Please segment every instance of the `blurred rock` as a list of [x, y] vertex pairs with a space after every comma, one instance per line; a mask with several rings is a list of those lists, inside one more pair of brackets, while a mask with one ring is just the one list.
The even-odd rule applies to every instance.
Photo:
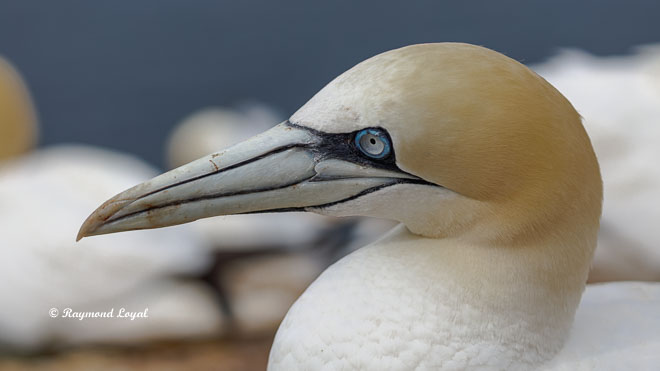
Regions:
[[238, 260], [221, 271], [218, 277], [227, 289], [227, 293], [231, 303], [231, 312], [234, 322], [236, 333], [240, 336], [272, 336], [293, 303], [314, 280], [326, 266], [324, 260], [309, 254], [295, 254], [257, 255]]
[[176, 371], [199, 370], [230, 371], [265, 371], [272, 338], [248, 341], [243, 340], [221, 341], [201, 341], [173, 342], [141, 346], [129, 348], [121, 347], [101, 347], [77, 349], [52, 355], [48, 355], [25, 357], [0, 357], [0, 369], [4, 371], [21, 371], [25, 370], [36, 371], [127, 371], [131, 370], [150, 371]]

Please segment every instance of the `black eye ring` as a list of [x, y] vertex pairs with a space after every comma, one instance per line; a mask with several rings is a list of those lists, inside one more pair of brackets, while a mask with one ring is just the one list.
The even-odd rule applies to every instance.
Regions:
[[382, 159], [388, 156], [391, 152], [391, 143], [386, 133], [381, 130], [370, 128], [359, 131], [356, 135], [354, 142], [356, 147], [365, 155], [374, 159]]

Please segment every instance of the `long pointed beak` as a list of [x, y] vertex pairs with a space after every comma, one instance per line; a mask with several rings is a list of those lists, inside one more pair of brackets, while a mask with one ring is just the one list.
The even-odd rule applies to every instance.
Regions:
[[127, 190], [108, 200], [89, 216], [80, 229], [77, 239], [89, 236], [132, 230], [156, 228], [185, 223], [210, 216], [259, 212], [290, 211], [301, 211], [315, 209], [345, 201], [387, 186], [403, 182], [427, 183], [420, 179], [397, 169], [388, 169], [368, 166], [358, 161], [351, 161], [351, 155], [345, 149], [337, 148], [347, 144], [334, 134], [326, 134], [285, 122], [261, 134], [228, 149], [202, 158], [163, 174]]

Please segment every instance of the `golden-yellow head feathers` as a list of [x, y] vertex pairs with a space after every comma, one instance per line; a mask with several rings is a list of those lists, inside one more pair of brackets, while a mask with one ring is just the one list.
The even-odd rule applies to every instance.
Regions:
[[20, 76], [7, 61], [0, 57], [0, 161], [9, 158], [22, 154], [32, 148], [36, 142], [37, 120], [29, 94]]
[[577, 223], [587, 223], [597, 229], [602, 191], [599, 168], [588, 137], [574, 108], [555, 88], [525, 66], [501, 54], [482, 47], [456, 43], [414, 45], [386, 52], [364, 61], [335, 79], [292, 116], [291, 122], [330, 132], [348, 131], [371, 126], [382, 126], [391, 134], [399, 168], [452, 190], [467, 199], [461, 206], [455, 205], [453, 214], [471, 215], [470, 221], [462, 220], [459, 224], [476, 225], [478, 219], [494, 221], [500, 218], [506, 221], [492, 226], [494, 234], [523, 234], [535, 229], [547, 228], [561, 218]]

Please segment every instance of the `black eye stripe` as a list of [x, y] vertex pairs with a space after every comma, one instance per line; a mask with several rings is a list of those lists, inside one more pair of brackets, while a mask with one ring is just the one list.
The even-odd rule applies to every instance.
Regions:
[[321, 138], [321, 142], [310, 149], [317, 156], [319, 160], [330, 159], [338, 159], [376, 168], [384, 169], [402, 172], [396, 164], [396, 158], [394, 149], [392, 144], [388, 155], [380, 159], [371, 158], [366, 156], [355, 144], [355, 137], [361, 131], [369, 129], [378, 131], [386, 138], [389, 143], [393, 143], [389, 134], [384, 128], [378, 127], [371, 127], [348, 133], [328, 133], [316, 130], [311, 128], [286, 121], [286, 125], [313, 132], [317, 137]]

